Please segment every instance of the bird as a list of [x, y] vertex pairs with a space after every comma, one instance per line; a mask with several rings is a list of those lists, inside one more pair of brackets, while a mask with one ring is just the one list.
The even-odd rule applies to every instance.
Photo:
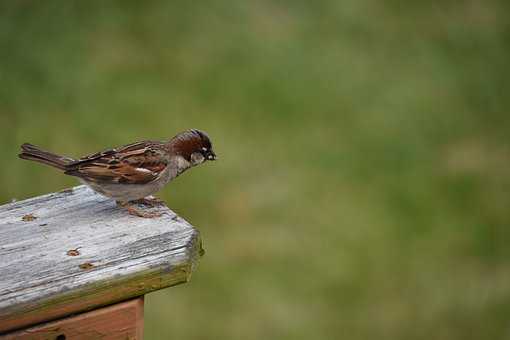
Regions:
[[106, 150], [75, 159], [55, 154], [28, 143], [21, 144], [20, 158], [45, 164], [54, 167], [67, 175], [74, 176], [97, 193], [115, 200], [118, 206], [126, 208], [130, 214], [142, 217], [155, 217], [160, 215], [137, 209], [136, 204], [141, 203], [152, 206], [163, 202], [151, 196], [185, 171], [204, 162], [217, 160], [217, 156], [213, 150], [211, 140], [206, 132], [196, 129], [190, 129], [176, 135], [168, 141], [155, 141], [145, 140]]

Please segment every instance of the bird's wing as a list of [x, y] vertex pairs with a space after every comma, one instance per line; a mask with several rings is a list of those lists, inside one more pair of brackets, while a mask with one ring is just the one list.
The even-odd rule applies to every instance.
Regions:
[[79, 177], [87, 181], [96, 182], [103, 182], [133, 184], [144, 184], [152, 181], [158, 178], [168, 165], [162, 143], [150, 141], [143, 141], [116, 148], [107, 150], [84, 157], [68, 165], [65, 172], [67, 174]]

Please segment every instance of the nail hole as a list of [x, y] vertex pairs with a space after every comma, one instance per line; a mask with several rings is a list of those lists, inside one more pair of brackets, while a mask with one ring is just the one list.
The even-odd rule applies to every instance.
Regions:
[[31, 212], [30, 214], [25, 215], [22, 217], [22, 221], [27, 222], [35, 220], [37, 217], [38, 216], [34, 216]]
[[78, 248], [74, 249], [68, 250], [66, 254], [69, 256], [79, 256], [80, 254], [79, 250], [78, 249], [80, 248]]
[[63, 334], [59, 335], [56, 337], [56, 340], [66, 340], [66, 336]]
[[88, 270], [94, 267], [94, 265], [92, 263], [88, 262], [82, 264], [81, 265], [80, 263], [79, 268], [84, 270]]

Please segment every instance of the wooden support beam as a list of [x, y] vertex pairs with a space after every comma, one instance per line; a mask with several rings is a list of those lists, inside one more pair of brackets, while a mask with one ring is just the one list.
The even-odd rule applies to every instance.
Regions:
[[62, 319], [4, 335], [0, 335], [0, 340], [46, 340], [50, 339], [61, 340], [88, 340], [92, 339], [111, 340], [123, 340], [127, 339], [136, 340], [143, 340], [143, 317], [144, 299], [141, 297], [130, 301], [120, 303], [70, 317]]

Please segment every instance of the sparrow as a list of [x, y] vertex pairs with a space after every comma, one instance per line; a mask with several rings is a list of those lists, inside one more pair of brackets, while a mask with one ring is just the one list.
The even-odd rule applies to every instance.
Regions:
[[178, 134], [167, 141], [142, 141], [103, 151], [86, 156], [79, 159], [75, 159], [45, 151], [34, 145], [27, 143], [21, 145], [20, 158], [38, 162], [54, 167], [66, 174], [77, 177], [82, 182], [98, 193], [116, 200], [118, 206], [125, 207], [130, 214], [142, 217], [151, 217], [160, 216], [137, 210], [132, 203], [141, 203], [153, 206], [161, 201], [151, 196], [158, 191], [168, 183], [188, 169], [208, 161], [216, 160], [216, 155], [213, 150], [209, 136], [205, 132], [195, 129], [191, 129]]

